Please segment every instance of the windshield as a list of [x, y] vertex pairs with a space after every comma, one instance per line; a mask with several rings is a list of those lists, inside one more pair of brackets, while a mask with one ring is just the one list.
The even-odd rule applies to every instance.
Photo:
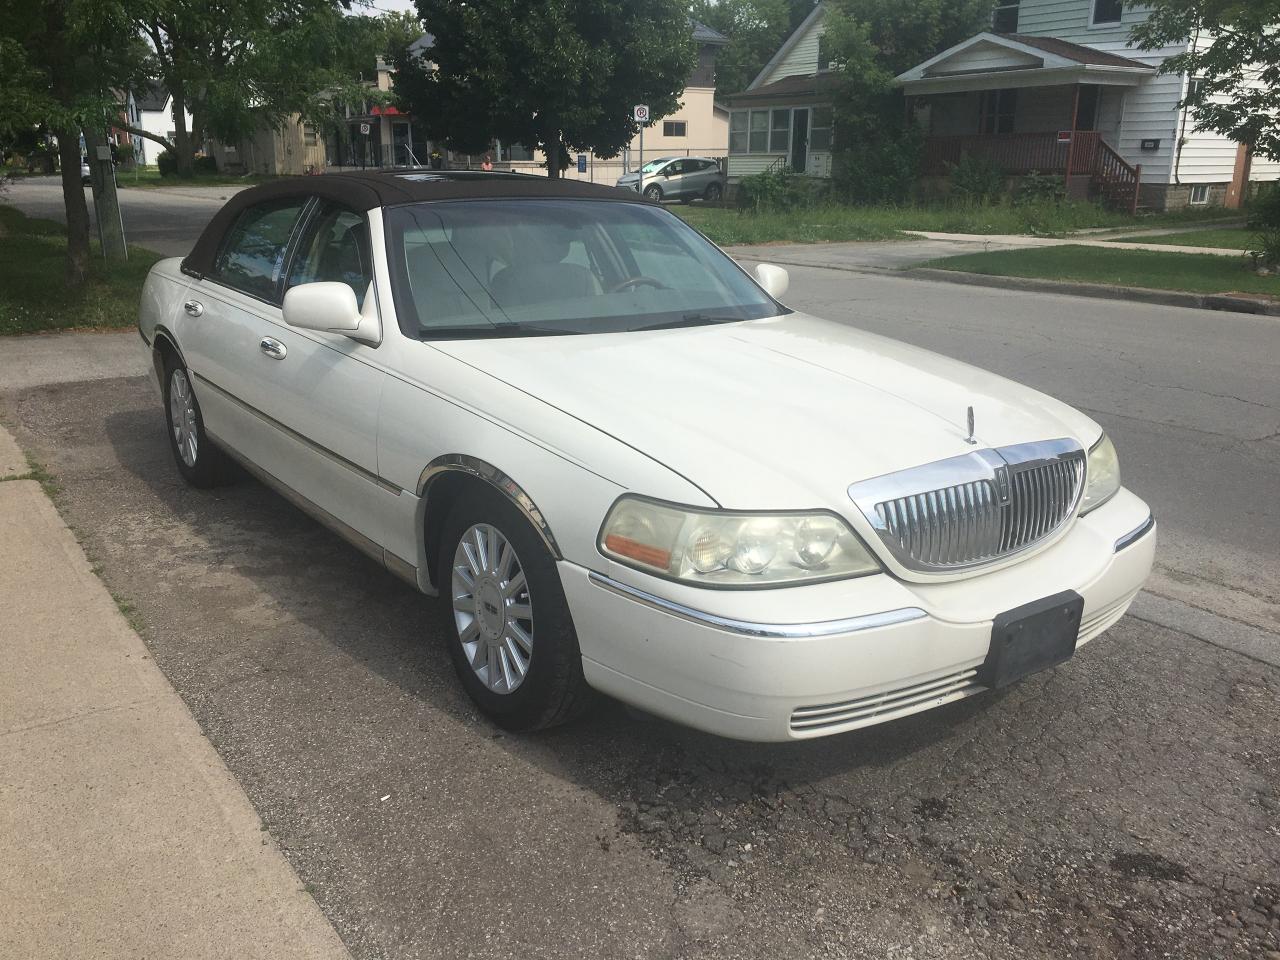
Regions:
[[660, 158], [646, 163], [640, 168], [640, 172], [645, 173], [653, 173], [670, 162], [670, 158]]
[[386, 210], [388, 250], [396, 309], [405, 334], [424, 339], [602, 333], [758, 319], [788, 312], [759, 288], [734, 262], [677, 217], [650, 204], [588, 200], [483, 200], [422, 202]]

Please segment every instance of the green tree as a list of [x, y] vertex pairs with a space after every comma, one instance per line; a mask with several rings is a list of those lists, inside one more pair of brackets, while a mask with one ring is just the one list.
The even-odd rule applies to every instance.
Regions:
[[429, 54], [432, 63], [403, 54], [397, 59], [397, 94], [432, 137], [469, 152], [483, 152], [495, 138], [542, 149], [548, 159], [548, 176], [558, 177], [569, 162], [568, 149], [591, 150], [604, 159], [616, 155], [639, 130], [630, 113], [634, 103], [649, 103], [654, 119], [673, 112], [696, 59], [685, 2], [677, 0], [503, 0], [417, 0], [420, 19], [436, 40]]
[[89, 218], [80, 177], [80, 129], [103, 130], [114, 111], [113, 87], [129, 82], [138, 66], [138, 49], [133, 43], [123, 4], [109, 0], [0, 0], [0, 135], [17, 136], [21, 131], [44, 125], [57, 138], [68, 241], [66, 278], [69, 285], [79, 286], [87, 275], [89, 252]]
[[1182, 103], [1192, 109], [1196, 130], [1214, 132], [1240, 143], [1273, 160], [1280, 160], [1280, 0], [1151, 0], [1149, 17], [1132, 31], [1137, 47], [1149, 51], [1193, 41], [1189, 50], [1164, 60], [1160, 68], [1162, 73], [1185, 74], [1199, 79]]
[[829, 0], [824, 30], [833, 62], [839, 65], [835, 107], [836, 177], [843, 191], [854, 201], [878, 202], [904, 200], [917, 175], [920, 134], [912, 125], [906, 123], [903, 95], [893, 84], [894, 76], [989, 26], [990, 0], [849, 0]]
[[788, 0], [694, 0], [690, 13], [694, 18], [728, 37], [730, 41], [716, 53], [716, 85], [718, 94], [731, 94], [744, 90], [779, 48], [791, 31], [791, 6]]
[[[223, 0], [215, 5], [202, 0], [133, 0], [136, 28], [148, 44], [152, 77], [163, 82], [173, 99], [174, 136], [171, 140], [135, 127], [129, 131], [155, 141], [173, 152], [180, 175], [190, 175], [193, 155], [208, 137], [234, 143], [261, 127], [277, 125], [290, 115], [299, 114], [309, 122], [325, 123], [333, 117], [333, 103], [360, 97], [379, 99], [360, 83], [360, 73], [371, 74], [375, 58], [387, 41], [388, 25], [381, 19], [345, 15], [342, 0]], [[191, 112], [191, 130], [186, 127], [185, 110]]]

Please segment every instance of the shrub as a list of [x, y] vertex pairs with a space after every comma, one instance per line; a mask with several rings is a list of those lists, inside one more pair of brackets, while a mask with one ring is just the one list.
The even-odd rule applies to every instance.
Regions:
[[815, 197], [802, 177], [795, 175], [787, 167], [743, 177], [738, 185], [737, 201], [740, 208], [754, 212], [784, 211], [812, 203]]
[[1260, 193], [1250, 205], [1247, 226], [1255, 232], [1254, 242], [1258, 248], [1252, 254], [1260, 263], [1268, 267], [1280, 266], [1280, 190], [1270, 189], [1264, 193]]
[[1013, 202], [1015, 206], [1061, 206], [1067, 199], [1066, 187], [1062, 177], [1043, 174], [1034, 171], [1025, 176], [1013, 193]]
[[165, 150], [158, 156], [157, 161], [158, 170], [161, 177], [169, 177], [176, 176], [177, 170], [177, 162], [176, 157], [170, 150]]
[[213, 156], [196, 156], [193, 161], [193, 172], [197, 175], [216, 175], [218, 172], [216, 160]]
[[1005, 192], [1005, 177], [1003, 171], [990, 159], [965, 152], [957, 163], [951, 165], [949, 170], [953, 192], [962, 199], [976, 203], [989, 203]]
[[917, 130], [911, 129], [892, 136], [863, 140], [847, 145], [836, 154], [833, 166], [833, 185], [836, 193], [843, 200], [857, 204], [899, 204], [910, 200], [917, 181], [924, 140]]

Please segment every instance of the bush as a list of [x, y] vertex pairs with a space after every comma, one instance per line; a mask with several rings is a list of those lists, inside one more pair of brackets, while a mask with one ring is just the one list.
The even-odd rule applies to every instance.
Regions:
[[1280, 190], [1272, 189], [1260, 194], [1250, 204], [1247, 226], [1255, 232], [1254, 241], [1258, 249], [1250, 252], [1260, 264], [1269, 267], [1280, 266]]
[[815, 193], [803, 182], [805, 178], [795, 175], [787, 167], [744, 177], [738, 182], [737, 203], [740, 208], [754, 212], [784, 211], [811, 204], [815, 198]]
[[165, 150], [157, 157], [157, 165], [159, 174], [162, 178], [176, 176], [177, 172], [177, 162], [176, 157], [170, 150]]
[[837, 195], [843, 200], [857, 204], [899, 204], [910, 200], [917, 181], [924, 140], [917, 130], [912, 129], [889, 136], [859, 141], [841, 149], [833, 160], [833, 186]]
[[1060, 206], [1067, 201], [1066, 187], [1062, 177], [1042, 174], [1034, 171], [1024, 177], [1013, 193], [1013, 202], [1015, 206]]
[[193, 161], [193, 172], [197, 175], [216, 175], [218, 171], [216, 160], [213, 156], [196, 156]]
[[949, 170], [953, 192], [960, 198], [970, 202], [984, 204], [989, 203], [1005, 192], [1005, 176], [1002, 170], [988, 158], [966, 153], [957, 163], [951, 164]]

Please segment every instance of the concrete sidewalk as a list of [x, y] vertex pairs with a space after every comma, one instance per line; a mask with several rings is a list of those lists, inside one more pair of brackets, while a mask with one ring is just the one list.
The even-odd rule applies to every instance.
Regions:
[[[350, 960], [349, 953], [270, 837], [244, 794], [91, 568], [77, 542], [35, 480], [0, 481], [0, 664], [0, 901], [5, 908], [0, 928], [0, 958], [129, 958]], [[25, 470], [10, 435], [0, 427], [0, 477]]]
[[[931, 241], [966, 244], [976, 247], [1009, 249], [1063, 246], [1070, 245], [1114, 249], [1215, 255], [1241, 258], [1244, 252], [1235, 249], [1151, 243], [1136, 241], [1090, 239], [1079, 235], [1057, 238], [1016, 235], [952, 234], [927, 231], [903, 231], [909, 234]], [[977, 252], [971, 250], [962, 252]]]

